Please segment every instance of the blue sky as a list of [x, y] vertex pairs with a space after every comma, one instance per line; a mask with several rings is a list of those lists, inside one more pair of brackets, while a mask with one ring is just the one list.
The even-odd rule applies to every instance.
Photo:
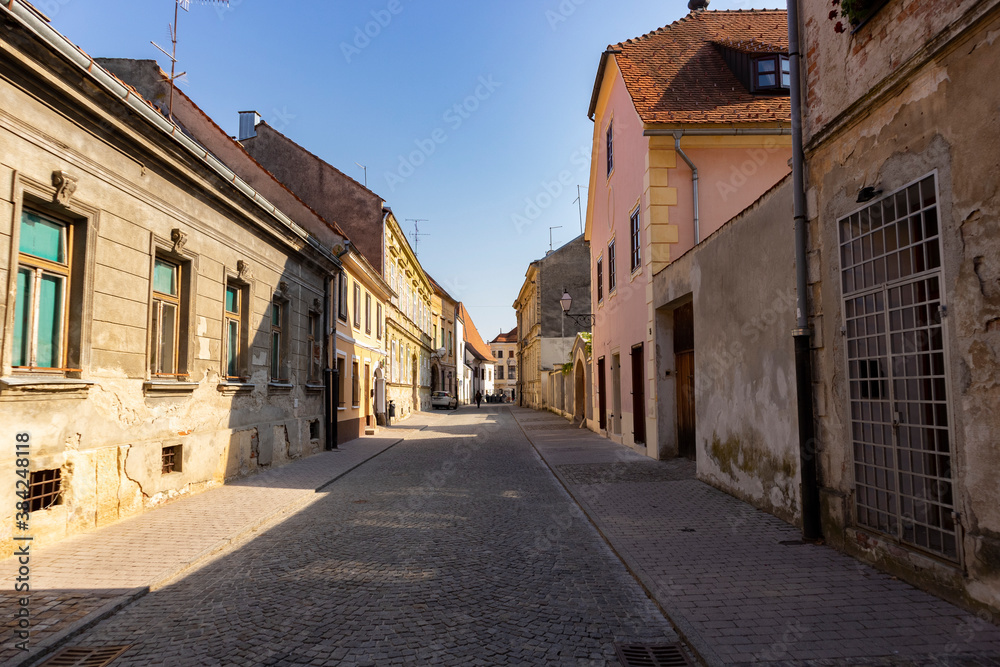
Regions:
[[[235, 0], [227, 6], [194, 2], [179, 20], [178, 71], [187, 71], [183, 90], [227, 131], [237, 134], [238, 110], [257, 109], [268, 123], [360, 182], [365, 174], [354, 162], [367, 166], [367, 185], [385, 199], [410, 235], [414, 225], [406, 219], [420, 219], [419, 259], [427, 271], [467, 307], [486, 341], [516, 324], [512, 305], [529, 262], [544, 255], [549, 246], [550, 226], [556, 248], [580, 234], [576, 184], [587, 186], [592, 124], [586, 116], [600, 54], [607, 45], [649, 32], [687, 14], [687, 0], [517, 0], [465, 2], [446, 0], [329, 0], [325, 2], [274, 2]], [[60, 31], [95, 57], [156, 58], [167, 71], [170, 63], [149, 42], [169, 48], [168, 24], [173, 20], [173, 0], [35, 0]], [[711, 10], [774, 6], [749, 0], [712, 0]], [[561, 172], [568, 172], [569, 188], [558, 183]]]

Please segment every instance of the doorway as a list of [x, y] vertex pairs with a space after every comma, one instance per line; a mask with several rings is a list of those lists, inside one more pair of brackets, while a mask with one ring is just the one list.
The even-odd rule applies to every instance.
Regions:
[[611, 417], [611, 426], [612, 432], [616, 435], [621, 435], [621, 419], [622, 405], [621, 382], [621, 367], [620, 354], [613, 354], [611, 363], [612, 385], [612, 397], [613, 405]]
[[691, 302], [674, 309], [674, 345], [676, 384], [678, 455], [696, 461], [695, 382], [693, 318], [693, 306]]
[[607, 430], [606, 392], [605, 358], [601, 356], [598, 360], [598, 390], [599, 430]]
[[371, 383], [372, 376], [370, 363], [365, 363], [364, 368], [365, 385], [364, 394], [364, 418], [366, 427], [373, 426], [372, 419], [372, 407], [373, 395]]
[[646, 438], [644, 383], [644, 344], [640, 343], [631, 349], [632, 393], [633, 427], [633, 443], [638, 444], [645, 444]]

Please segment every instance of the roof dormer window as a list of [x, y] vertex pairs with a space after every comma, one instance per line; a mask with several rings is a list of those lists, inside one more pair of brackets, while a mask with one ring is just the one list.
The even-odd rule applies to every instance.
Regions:
[[787, 91], [790, 87], [790, 68], [788, 55], [770, 54], [766, 56], [755, 57], [753, 61], [753, 85], [754, 91]]

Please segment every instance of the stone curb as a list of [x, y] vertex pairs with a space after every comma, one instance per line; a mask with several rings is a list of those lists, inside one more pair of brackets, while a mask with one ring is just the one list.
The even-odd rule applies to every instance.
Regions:
[[49, 656], [71, 640], [149, 593], [160, 589], [209, 561], [230, 552], [245, 542], [247, 537], [293, 513], [315, 500], [315, 495], [339, 479], [394, 447], [411, 435], [426, 429], [430, 425], [424, 425], [399, 438], [347, 469], [319, 484], [314, 490], [304, 490], [301, 496], [261, 518], [246, 525], [235, 534], [222, 538], [175, 568], [155, 577], [151, 583], [111, 600], [98, 609], [44, 640], [25, 654], [6, 661], [0, 667], [27, 667]]
[[[610, 533], [605, 524], [587, 502], [575, 493], [572, 486], [560, 472], [550, 462], [511, 410], [511, 416], [540, 458], [574, 501], [579, 505], [603, 540], [665, 617], [675, 630], [687, 649], [694, 653], [696, 659], [709, 666], [720, 666], [726, 664], [721, 658], [702, 638], [695, 628], [682, 617], [676, 617], [670, 614], [655, 592], [657, 587], [653, 579], [638, 564], [630, 562], [608, 537]], [[585, 432], [594, 435], [589, 429]], [[571, 425], [566, 429], [574, 429]]]

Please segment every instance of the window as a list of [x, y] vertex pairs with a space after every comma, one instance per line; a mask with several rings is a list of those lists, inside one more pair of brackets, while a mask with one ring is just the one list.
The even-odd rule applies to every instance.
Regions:
[[43, 510], [62, 503], [61, 488], [61, 469], [56, 469], [48, 470], [34, 471], [30, 473], [28, 497], [29, 508], [30, 512]]
[[229, 282], [226, 287], [225, 300], [225, 338], [224, 342], [226, 379], [239, 380], [246, 376], [244, 359], [245, 349], [245, 326], [246, 288]]
[[448, 351], [449, 355], [453, 353], [453, 342], [452, 333], [450, 329], [448, 332]]
[[790, 67], [788, 55], [774, 54], [757, 58], [753, 62], [753, 86], [755, 91], [787, 91], [790, 86]]
[[370, 293], [365, 293], [365, 330], [367, 334], [371, 334], [372, 328], [372, 299]]
[[503, 380], [504, 378], [504, 370], [503, 366], [497, 366], [496, 373], [496, 379], [499, 380]]
[[603, 258], [598, 258], [596, 265], [597, 301], [600, 302], [603, 300]]
[[181, 472], [181, 466], [182, 458], [180, 445], [162, 447], [161, 454], [161, 474], [168, 474], [176, 472]]
[[353, 322], [355, 328], [360, 329], [361, 325], [361, 292], [359, 284], [355, 281], [353, 292]]
[[376, 336], [380, 341], [382, 337], [382, 324], [383, 320], [382, 313], [382, 306], [379, 302], [376, 306]]
[[287, 301], [276, 299], [272, 302], [271, 315], [270, 344], [270, 374], [272, 382], [288, 382], [290, 373], [287, 372], [286, 355], [285, 347], [287, 343], [284, 331], [288, 328], [284, 326], [287, 319]]
[[65, 346], [70, 270], [70, 249], [72, 245], [72, 228], [69, 224], [25, 210], [21, 218], [16, 294], [12, 365], [16, 369], [42, 369], [65, 370]]
[[338, 318], [345, 322], [348, 320], [348, 310], [347, 306], [348, 292], [347, 276], [342, 272], [339, 277]]
[[309, 421], [309, 436], [310, 440], [315, 441], [320, 440], [320, 421], [317, 419]]
[[607, 170], [607, 176], [609, 176], [613, 170], [613, 120], [608, 126], [606, 133], [606, 158], [607, 162], [606, 166]]
[[508, 358], [512, 358], [514, 355], [514, 351], [512, 350], [508, 350]]
[[346, 405], [346, 357], [337, 357], [337, 365], [339, 384], [338, 406], [343, 409]]
[[614, 292], [616, 285], [615, 254], [615, 241], [613, 238], [608, 246], [608, 293]]
[[320, 314], [314, 311], [310, 311], [308, 317], [308, 324], [307, 339], [309, 359], [308, 360], [308, 366], [307, 383], [312, 384], [318, 384], [321, 380], [322, 356], [322, 322]]
[[641, 262], [641, 234], [640, 227], [639, 208], [637, 207], [630, 216], [630, 269], [632, 273], [640, 268]]
[[508, 369], [508, 379], [511, 380], [515, 380], [516, 378], [516, 366], [509, 366]]
[[360, 403], [360, 388], [359, 365], [358, 361], [356, 360], [352, 362], [352, 407], [359, 407]]

